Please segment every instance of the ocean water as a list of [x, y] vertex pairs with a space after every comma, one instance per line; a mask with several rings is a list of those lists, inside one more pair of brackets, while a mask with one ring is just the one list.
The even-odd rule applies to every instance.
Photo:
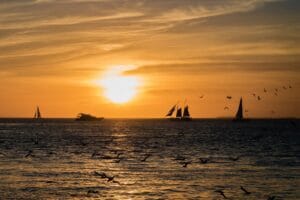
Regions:
[[[266, 199], [270, 196], [275, 196], [275, 199], [300, 199], [300, 120], [254, 120], [243, 123], [234, 123], [229, 120], [200, 120], [189, 122], [172, 122], [164, 120], [123, 120], [104, 120], [100, 122], [86, 122], [80, 123], [69, 120], [47, 120], [40, 122], [32, 122], [24, 120], [0, 120], [0, 199], [150, 199], [225, 199], [215, 190], [223, 190], [225, 196], [229, 199]], [[252, 194], [247, 195], [241, 190], [241, 185]], [[184, 162], [189, 163], [184, 168]]]

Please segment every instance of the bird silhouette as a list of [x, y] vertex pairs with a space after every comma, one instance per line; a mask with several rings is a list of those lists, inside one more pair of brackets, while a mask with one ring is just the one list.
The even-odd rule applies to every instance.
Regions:
[[142, 161], [140, 162], [146, 162], [147, 160], [151, 155], [152, 154], [146, 154], [144, 158], [140, 160]]
[[232, 96], [228, 96], [225, 98], [229, 99], [232, 99]]
[[285, 90], [287, 89], [285, 86], [281, 87]]
[[198, 97], [201, 99], [204, 98], [204, 95], [202, 95]]
[[209, 158], [199, 158], [200, 162], [203, 164], [207, 164], [209, 162]]
[[29, 152], [24, 156], [26, 158], [30, 156], [32, 156], [33, 151], [31, 150], [27, 151]]
[[186, 168], [190, 163], [191, 165], [191, 161], [186, 161], [188, 162], [184, 162], [180, 163], [182, 164], [182, 167]]
[[214, 191], [218, 193], [222, 196], [223, 196], [224, 199], [228, 199], [223, 190], [216, 190]]
[[226, 106], [225, 105], [224, 110], [228, 110], [230, 108]]
[[256, 97], [256, 94], [254, 93], [251, 94], [255, 97]]
[[244, 193], [246, 195], [250, 195], [252, 193], [248, 191], [242, 186], [240, 186], [240, 188]]
[[240, 156], [236, 156], [238, 157], [230, 157], [228, 158], [232, 161], [238, 161], [240, 158]]
[[261, 98], [260, 96], [259, 96], [257, 96], [257, 100], [259, 100], [260, 102]]
[[267, 91], [264, 87], [264, 91], [266, 94]]
[[290, 84], [289, 86], [290, 90], [292, 87]]

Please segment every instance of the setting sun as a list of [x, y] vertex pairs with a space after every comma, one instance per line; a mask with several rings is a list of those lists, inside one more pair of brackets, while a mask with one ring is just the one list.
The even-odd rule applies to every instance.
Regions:
[[137, 88], [139, 85], [139, 81], [137, 77], [129, 76], [125, 76], [121, 74], [122, 70], [118, 68], [114, 68], [114, 70], [109, 71], [103, 78], [100, 83], [104, 90], [104, 96], [112, 102], [115, 103], [120, 104], [128, 102], [134, 98], [136, 96], [137, 92]]

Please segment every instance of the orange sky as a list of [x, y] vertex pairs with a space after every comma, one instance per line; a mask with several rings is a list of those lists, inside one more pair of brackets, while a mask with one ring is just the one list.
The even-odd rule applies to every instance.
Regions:
[[[47, 0], [9, 1], [3, 0], [0, 5], [0, 117], [32, 117], [36, 106], [39, 104], [43, 117], [75, 117], [77, 113], [84, 112], [107, 117], [163, 117], [171, 106], [178, 102], [182, 104], [186, 99], [190, 106], [192, 117], [209, 117], [234, 116], [240, 95], [244, 97], [244, 103], [250, 117], [300, 117], [299, 67], [300, 59], [300, 16], [299, 12], [300, 2], [295, 0], [278, 1], [274, 0], [217, 1], [145, 0], [141, 1], [135, 0], [128, 1], [118, 0]], [[119, 67], [119, 77], [137, 78], [140, 84], [133, 99], [124, 104], [115, 104], [108, 99], [101, 81], [106, 78], [108, 72]], [[254, 92], [263, 97], [260, 102], [252, 96]], [[278, 96], [274, 95], [275, 88], [279, 88]], [[231, 95], [233, 99], [227, 100], [226, 95]], [[264, 87], [269, 92], [263, 93]], [[224, 110], [225, 105], [231, 109]], [[283, 86], [289, 88], [284, 91]], [[204, 95], [203, 100], [198, 97]]]

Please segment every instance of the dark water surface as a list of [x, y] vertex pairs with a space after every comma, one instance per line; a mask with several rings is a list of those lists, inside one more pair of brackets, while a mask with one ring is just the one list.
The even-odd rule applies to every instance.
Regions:
[[[231, 199], [266, 199], [270, 196], [276, 196], [276, 199], [300, 199], [300, 120], [256, 120], [243, 123], [234, 123], [228, 120], [201, 120], [190, 122], [179, 123], [160, 120], [105, 120], [100, 122], [80, 123], [69, 120], [54, 120], [35, 123], [20, 120], [10, 121], [1, 120], [0, 125], [0, 199], [160, 199], [224, 199], [215, 190], [224, 190], [225, 195]], [[110, 181], [100, 176], [103, 172], [110, 176], [114, 176], [114, 180]], [[252, 193], [246, 196], [240, 189], [241, 184]], [[208, 158], [208, 163], [202, 163], [199, 158]], [[183, 162], [192, 162], [185, 168]]]

